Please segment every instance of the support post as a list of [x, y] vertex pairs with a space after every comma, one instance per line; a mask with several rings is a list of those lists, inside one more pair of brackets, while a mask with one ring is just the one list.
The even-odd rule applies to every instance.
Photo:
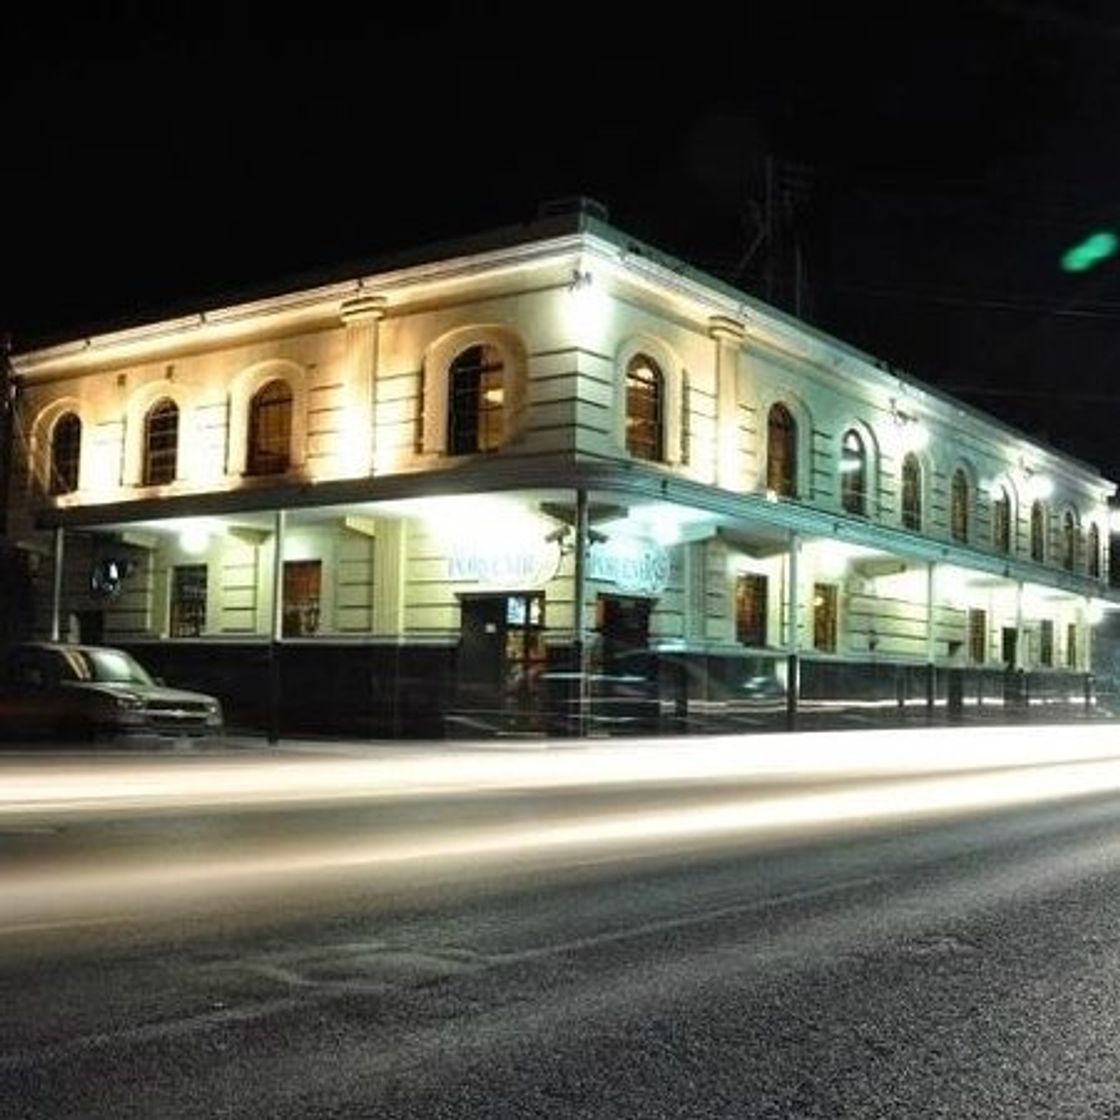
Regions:
[[61, 634], [61, 610], [62, 576], [64, 557], [64, 530], [62, 526], [56, 526], [54, 530], [54, 536], [51, 613], [51, 640], [56, 642], [60, 640]]
[[935, 626], [935, 602], [936, 564], [930, 560], [927, 564], [926, 579], [926, 704], [926, 716], [928, 721], [933, 721], [936, 701], [936, 670], [935, 665], [936, 647], [934, 630]]
[[574, 659], [577, 676], [577, 711], [576, 734], [581, 738], [587, 735], [589, 695], [589, 683], [587, 679], [587, 658], [585, 621], [586, 609], [586, 581], [587, 553], [589, 545], [589, 512], [587, 491], [580, 487], [576, 492], [576, 509], [574, 571], [574, 617], [573, 621]]
[[274, 516], [274, 539], [272, 585], [272, 612], [270, 624], [270, 635], [268, 665], [268, 743], [275, 743], [279, 740], [280, 728], [279, 708], [281, 685], [281, 669], [280, 658], [283, 622], [283, 559], [286, 522], [286, 510], [278, 509]]
[[789, 533], [789, 547], [787, 601], [787, 674], [786, 697], [786, 727], [789, 732], [797, 729], [800, 684], [799, 637], [800, 596], [799, 591], [799, 563], [800, 537], [794, 530]]

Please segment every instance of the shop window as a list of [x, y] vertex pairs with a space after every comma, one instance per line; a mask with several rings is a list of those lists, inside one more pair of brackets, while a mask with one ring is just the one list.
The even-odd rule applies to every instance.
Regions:
[[814, 648], [828, 652], [835, 652], [837, 644], [837, 602], [838, 598], [837, 587], [832, 584], [816, 583], [814, 587], [813, 609], [814, 637]]
[[492, 346], [479, 344], [464, 350], [452, 362], [449, 370], [448, 403], [448, 453], [454, 455], [470, 454], [496, 450], [500, 445], [503, 428], [504, 406], [504, 388], [503, 365], [499, 352]]
[[291, 441], [293, 398], [291, 387], [285, 381], [278, 379], [266, 383], [252, 398], [249, 413], [247, 471], [248, 475], [265, 475], [280, 474], [288, 471], [291, 461]]
[[637, 355], [628, 365], [626, 375], [626, 450], [636, 458], [660, 463], [664, 457], [663, 450], [664, 378], [656, 363], [644, 355]]
[[1076, 524], [1073, 515], [1070, 511], [1066, 511], [1063, 517], [1062, 528], [1062, 567], [1068, 571], [1073, 571], [1075, 565], [1076, 543]]
[[1032, 560], [1042, 564], [1045, 559], [1045, 528], [1046, 522], [1045, 509], [1041, 501], [1036, 500], [1032, 503], [1030, 517], [1030, 555]]
[[1099, 579], [1101, 574], [1100, 535], [1098, 526], [1094, 523], [1089, 526], [1086, 543], [1087, 573], [1092, 578]]
[[1077, 627], [1075, 623], [1068, 623], [1067, 628], [1066, 657], [1066, 664], [1069, 669], [1078, 669], [1077, 646]]
[[174, 638], [197, 637], [204, 633], [206, 625], [207, 583], [208, 573], [206, 564], [176, 565], [172, 570], [169, 621], [169, 635]]
[[987, 659], [987, 618], [986, 611], [979, 609], [970, 609], [968, 613], [969, 653], [970, 661], [977, 664], [983, 664]]
[[950, 529], [953, 540], [964, 543], [968, 541], [969, 533], [969, 484], [964, 469], [958, 468], [952, 476], [950, 498]]
[[73, 492], [78, 489], [81, 443], [81, 423], [77, 415], [71, 412], [66, 412], [58, 419], [54, 426], [51, 437], [50, 457], [49, 490], [51, 494], [59, 495]]
[[797, 429], [796, 422], [788, 408], [780, 403], [776, 403], [769, 410], [767, 433], [767, 489], [780, 496], [795, 497], [797, 492]]
[[146, 415], [144, 423], [144, 453], [142, 478], [144, 486], [163, 485], [173, 482], [176, 475], [178, 445], [179, 411], [175, 403], [165, 398], [155, 403]]
[[743, 573], [736, 576], [735, 591], [735, 606], [736, 638], [742, 644], [754, 647], [764, 647], [767, 643], [767, 616], [768, 580], [765, 575], [750, 573]]
[[862, 439], [856, 430], [848, 430], [842, 441], [840, 467], [841, 499], [842, 507], [846, 512], [863, 516], [866, 511], [866, 492], [867, 470], [866, 453]]
[[902, 468], [902, 526], [909, 530], [920, 531], [922, 527], [922, 489], [921, 466], [915, 453], [908, 453], [904, 458]]
[[1011, 506], [1009, 493], [1005, 487], [999, 486], [996, 490], [993, 502], [993, 544], [996, 550], [1006, 553], [1010, 551], [1010, 540]]
[[1053, 665], [1054, 649], [1054, 625], [1052, 620], [1041, 620], [1040, 627], [1039, 661], [1042, 666], [1049, 667]]
[[282, 634], [286, 637], [307, 636], [318, 632], [320, 621], [321, 593], [321, 562], [317, 560], [285, 561], [283, 567]]

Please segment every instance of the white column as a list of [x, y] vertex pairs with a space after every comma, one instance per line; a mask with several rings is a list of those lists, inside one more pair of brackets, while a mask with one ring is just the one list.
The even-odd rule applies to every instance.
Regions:
[[283, 558], [286, 523], [286, 510], [278, 509], [274, 516], [274, 541], [272, 583], [272, 610], [270, 634], [272, 642], [278, 642], [282, 639], [283, 616]]
[[739, 491], [743, 488], [739, 422], [738, 368], [740, 347], [744, 334], [744, 325], [725, 316], [712, 316], [709, 321], [709, 332], [716, 343], [717, 423], [717, 448], [716, 479], [719, 487]]
[[359, 295], [343, 301], [339, 313], [346, 330], [346, 376], [354, 387], [361, 390], [368, 443], [368, 473], [374, 473], [376, 464], [377, 398], [377, 378], [379, 355], [379, 324], [385, 313], [385, 297], [370, 295]]

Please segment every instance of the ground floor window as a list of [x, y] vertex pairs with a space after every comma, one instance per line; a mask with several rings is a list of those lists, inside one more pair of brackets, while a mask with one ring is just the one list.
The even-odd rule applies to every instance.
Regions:
[[1053, 665], [1054, 637], [1054, 623], [1050, 620], [1043, 620], [1040, 624], [1040, 638], [1039, 659], [1040, 665], [1049, 667]]
[[1067, 668], [1074, 669], [1078, 668], [1077, 649], [1077, 627], [1075, 623], [1069, 623], [1067, 627], [1067, 635], [1066, 656]]
[[767, 645], [767, 607], [768, 581], [766, 576], [752, 573], [746, 573], [737, 575], [735, 589], [735, 605], [736, 637], [739, 642], [745, 645], [759, 647]]
[[286, 637], [295, 637], [315, 634], [319, 631], [321, 600], [321, 560], [305, 560], [301, 561], [285, 561], [283, 565], [282, 634]]
[[837, 586], [830, 584], [816, 583], [814, 587], [814, 649], [832, 652], [836, 650], [837, 638]]
[[169, 621], [169, 636], [174, 637], [197, 637], [204, 633], [206, 625], [207, 581], [208, 572], [206, 564], [176, 565], [172, 570]]
[[970, 609], [968, 615], [969, 637], [969, 660], [974, 663], [984, 663], [987, 659], [987, 623], [986, 612], [981, 609]]

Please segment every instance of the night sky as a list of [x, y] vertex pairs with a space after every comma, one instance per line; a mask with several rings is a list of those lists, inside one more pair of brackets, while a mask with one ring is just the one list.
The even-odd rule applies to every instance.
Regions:
[[[530, 220], [543, 200], [583, 193], [606, 203], [613, 223], [871, 352], [1120, 477], [1114, 376], [1120, 364], [1120, 257], [1076, 276], [1061, 271], [1061, 253], [1093, 230], [1120, 227], [1120, 5], [979, 0], [966, 4], [897, 5], [885, 16], [868, 5], [786, 3], [764, 13], [637, 9], [624, 20], [604, 8], [525, 5], [450, 16], [427, 10], [403, 23], [379, 8], [362, 20], [314, 6], [256, 21], [184, 6], [154, 18], [125, 7], [73, 17], [54, 9], [7, 27], [2, 81], [5, 130], [5, 263], [0, 319], [17, 352], [50, 341], [292, 286], [303, 274], [337, 270], [392, 250]], [[769, 176], [773, 236], [759, 244]]]

